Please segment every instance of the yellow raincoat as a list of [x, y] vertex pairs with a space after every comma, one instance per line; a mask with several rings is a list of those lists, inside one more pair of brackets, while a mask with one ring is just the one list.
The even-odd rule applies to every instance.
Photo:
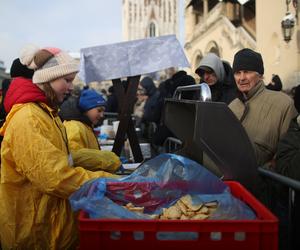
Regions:
[[14, 105], [7, 117], [6, 122], [1, 129], [0, 134], [5, 134], [1, 149], [1, 173], [0, 196], [0, 232], [2, 249], [75, 249], [77, 242], [77, 232], [75, 215], [71, 210], [68, 197], [84, 183], [92, 178], [113, 176], [103, 171], [92, 172], [79, 167], [73, 167], [69, 165], [65, 130], [60, 120], [49, 107], [44, 104], [27, 103]]
[[63, 123], [66, 129], [68, 138], [69, 146], [71, 150], [77, 150], [83, 148], [97, 149], [99, 150], [100, 148], [96, 137], [91, 127], [87, 125], [82, 122], [74, 120], [69, 120], [71, 121], [64, 121]]
[[97, 170], [99, 169], [113, 173], [120, 167], [121, 163], [119, 157], [115, 153], [108, 151], [101, 151], [97, 139], [91, 127], [82, 122], [74, 120], [70, 120], [63, 123], [66, 129], [68, 141], [69, 148], [72, 153], [74, 160], [77, 164], [82, 165], [90, 170]]

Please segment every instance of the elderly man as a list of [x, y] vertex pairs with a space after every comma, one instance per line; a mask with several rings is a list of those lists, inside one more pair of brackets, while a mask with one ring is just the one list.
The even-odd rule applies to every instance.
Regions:
[[263, 80], [264, 68], [262, 58], [260, 54], [250, 49], [243, 49], [234, 54], [233, 71], [237, 87], [239, 91], [238, 97], [230, 103], [229, 107], [241, 122], [253, 144], [254, 149], [258, 165], [262, 165], [272, 160], [276, 150], [279, 139], [287, 132], [291, 119], [297, 115], [296, 109], [294, 107], [292, 99], [282, 92], [277, 92], [266, 89]]

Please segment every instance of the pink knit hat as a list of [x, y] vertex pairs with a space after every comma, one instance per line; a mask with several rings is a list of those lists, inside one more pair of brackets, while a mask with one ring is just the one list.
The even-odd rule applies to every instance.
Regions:
[[32, 54], [32, 58], [29, 58], [27, 52], [27, 62], [29, 67], [35, 70], [33, 77], [33, 83], [42, 83], [51, 81], [69, 74], [79, 72], [79, 64], [67, 53], [57, 48], [44, 48], [39, 50]]

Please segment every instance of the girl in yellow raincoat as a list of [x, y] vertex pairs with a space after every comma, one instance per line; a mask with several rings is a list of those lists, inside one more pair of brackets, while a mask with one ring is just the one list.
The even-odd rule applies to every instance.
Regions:
[[[120, 167], [120, 160], [113, 152], [100, 150], [100, 146], [97, 138], [94, 132], [93, 128], [101, 123], [104, 117], [104, 114], [106, 103], [105, 99], [93, 89], [83, 89], [81, 92], [79, 97], [71, 96], [61, 105], [59, 115], [64, 122], [63, 123], [66, 129], [70, 151], [74, 154], [84, 151], [87, 152], [84, 154], [80, 153], [80, 158], [76, 161], [83, 164], [93, 170], [95, 166], [105, 171], [114, 172]], [[99, 159], [97, 164], [93, 164], [92, 159]], [[95, 156], [90, 157], [91, 153]]]
[[101, 171], [92, 172], [78, 166], [73, 166], [68, 147], [67, 138], [64, 127], [58, 115], [58, 106], [73, 88], [72, 82], [78, 69], [78, 65], [67, 53], [55, 48], [49, 48], [25, 53], [23, 58], [20, 58], [22, 63], [35, 70], [32, 80], [21, 77], [14, 78], [7, 93], [4, 104], [7, 114], [6, 121], [0, 131], [4, 137], [1, 148], [0, 216], [0, 236], [3, 249], [75, 249], [78, 241], [75, 215], [71, 210], [68, 197], [84, 183], [92, 178], [113, 176], [111, 174]]

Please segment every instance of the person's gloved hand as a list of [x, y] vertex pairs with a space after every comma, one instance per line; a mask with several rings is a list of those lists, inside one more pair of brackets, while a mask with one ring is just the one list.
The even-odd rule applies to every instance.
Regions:
[[124, 175], [126, 170], [123, 166], [122, 164], [119, 169], [120, 170], [118, 170], [121, 175]]
[[97, 136], [101, 139], [99, 140], [107, 140], [108, 139], [108, 135], [105, 133], [101, 134], [99, 135], [101, 136]]
[[127, 163], [128, 163], [128, 159], [126, 157], [122, 156], [120, 156], [120, 160], [122, 164]]
[[92, 180], [88, 181], [72, 194], [69, 198], [70, 203], [73, 211], [77, 211], [81, 209], [85, 209], [87, 208], [87, 204], [91, 204], [90, 205], [89, 209], [94, 210], [92, 209], [96, 210], [96, 207], [92, 207], [97, 205], [96, 204], [95, 202], [100, 201], [102, 200], [105, 195], [106, 191], [106, 179], [104, 178], [97, 178]]

